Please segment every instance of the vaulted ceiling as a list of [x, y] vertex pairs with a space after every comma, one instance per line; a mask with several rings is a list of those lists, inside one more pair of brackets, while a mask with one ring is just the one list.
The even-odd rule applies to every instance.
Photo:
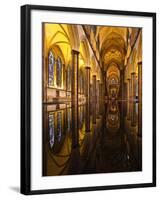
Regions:
[[128, 32], [127, 28], [123, 27], [103, 27], [103, 26], [99, 28], [99, 32], [100, 48], [100, 52], [104, 70], [106, 71], [110, 63], [116, 63], [119, 67], [121, 70], [124, 64], [124, 61], [127, 50], [127, 36]]

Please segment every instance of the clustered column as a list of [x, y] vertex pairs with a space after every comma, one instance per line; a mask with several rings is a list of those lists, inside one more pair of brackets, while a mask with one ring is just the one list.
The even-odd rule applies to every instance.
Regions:
[[92, 83], [93, 87], [93, 101], [96, 100], [96, 75], [93, 75], [93, 85]]
[[75, 50], [72, 50], [72, 83], [71, 81], [72, 87], [72, 103], [73, 105], [78, 104], [78, 73], [79, 61], [79, 57], [78, 59], [79, 55], [79, 52]]
[[90, 99], [90, 67], [86, 67], [85, 70], [86, 68], [86, 84], [85, 82], [86, 86], [85, 90], [86, 94], [86, 101], [88, 101], [89, 103]]
[[86, 86], [85, 90], [86, 100], [86, 104], [85, 109], [86, 107], [85, 113], [86, 111], [85, 118], [86, 118], [85, 121], [85, 130], [87, 133], [90, 132], [90, 67], [89, 67], [84, 68], [86, 69], [86, 83], [85, 88]]
[[71, 95], [72, 101], [72, 142], [73, 140], [72, 144], [73, 148], [75, 148], [79, 145], [78, 142], [78, 136], [79, 138], [78, 131], [78, 76], [79, 60], [79, 52], [75, 50], [72, 50], [72, 80], [71, 85], [72, 91]]
[[93, 85], [92, 83], [93, 87], [93, 100], [92, 104], [93, 112], [93, 116], [92, 121], [93, 119], [93, 124], [97, 123], [96, 122], [96, 75], [93, 75]]

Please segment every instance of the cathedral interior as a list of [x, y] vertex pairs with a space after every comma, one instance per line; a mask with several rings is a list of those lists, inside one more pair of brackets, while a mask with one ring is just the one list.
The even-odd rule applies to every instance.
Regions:
[[43, 167], [42, 176], [48, 176], [83, 174], [142, 171], [142, 29], [133, 27], [120, 27], [102, 26], [43, 23], [42, 28], [43, 35], [42, 60], [42, 82], [43, 134]]

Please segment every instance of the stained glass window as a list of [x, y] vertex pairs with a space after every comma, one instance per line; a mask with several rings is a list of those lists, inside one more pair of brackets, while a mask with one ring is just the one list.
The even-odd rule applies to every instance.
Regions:
[[55, 139], [54, 126], [55, 128], [54, 119], [54, 114], [50, 114], [49, 117], [49, 142], [51, 149], [53, 147]]
[[60, 58], [61, 57], [58, 57], [57, 62], [57, 86], [61, 87], [62, 83], [62, 62]]
[[57, 134], [58, 142], [60, 142], [62, 134], [62, 114], [63, 113], [59, 112], [57, 114]]
[[54, 63], [55, 61], [53, 53], [51, 51], [49, 52], [48, 63], [48, 71], [49, 77], [48, 82], [49, 86], [53, 86], [54, 84]]

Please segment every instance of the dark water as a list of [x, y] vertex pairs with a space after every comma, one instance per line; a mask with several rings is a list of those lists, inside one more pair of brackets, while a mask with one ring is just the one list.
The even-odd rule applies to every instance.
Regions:
[[44, 105], [43, 108], [43, 176], [65, 175], [78, 174], [105, 173], [119, 172], [140, 171], [142, 170], [142, 117], [142, 107], [140, 104], [126, 101], [113, 101], [101, 102], [94, 102], [84, 105], [80, 105], [72, 109], [70, 104], [58, 104]]

